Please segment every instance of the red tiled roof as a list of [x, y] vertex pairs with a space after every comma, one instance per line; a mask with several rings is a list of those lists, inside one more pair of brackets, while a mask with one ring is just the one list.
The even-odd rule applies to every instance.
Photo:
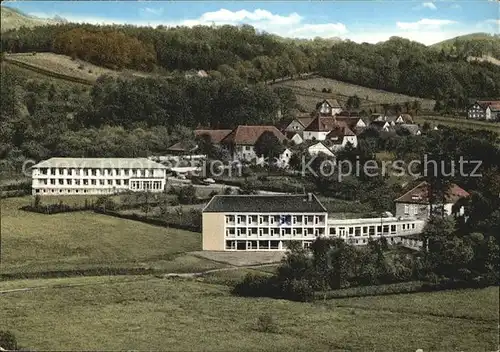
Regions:
[[237, 127], [220, 142], [225, 144], [248, 145], [254, 145], [255, 143], [262, 134], [267, 131], [272, 132], [281, 142], [287, 138], [274, 126], [253, 126], [241, 125]]
[[[397, 199], [396, 198], [395, 202], [406, 203], [429, 204], [428, 194], [429, 192], [429, 185], [425, 180], [415, 187]], [[461, 198], [469, 196], [469, 193], [457, 185], [456, 184], [452, 184], [449, 189], [446, 198], [447, 203], [455, 203]]]
[[335, 139], [342, 138], [345, 136], [355, 136], [355, 134], [348, 126], [344, 125], [340, 122], [337, 123], [337, 124], [325, 138], [330, 139], [334, 138]]
[[199, 137], [200, 136], [205, 135], [209, 135], [212, 143], [217, 144], [221, 142], [221, 140], [225, 138], [232, 130], [228, 129], [220, 129], [216, 130], [206, 129], [197, 129], [199, 130], [195, 130], [195, 136]]
[[335, 118], [334, 117], [326, 116], [316, 116], [312, 122], [306, 127], [305, 131], [313, 131], [320, 132], [331, 131], [337, 122]]

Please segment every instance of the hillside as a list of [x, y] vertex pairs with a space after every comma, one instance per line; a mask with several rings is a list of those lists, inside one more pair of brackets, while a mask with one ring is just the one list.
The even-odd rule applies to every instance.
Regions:
[[117, 71], [98, 66], [78, 59], [73, 60], [68, 56], [51, 53], [21, 53], [17, 54], [7, 54], [4, 59], [9, 63], [20, 67], [49, 77], [53, 77], [84, 84], [93, 84], [100, 75], [107, 75], [115, 77], [148, 77], [149, 73], [127, 70]]
[[1, 31], [3, 32], [14, 29], [24, 27], [32, 28], [38, 26], [49, 25], [54, 24], [65, 23], [66, 21], [60, 18], [46, 19], [30, 16], [21, 12], [22, 11], [1, 5]]
[[[404, 103], [409, 102], [411, 103], [416, 100], [420, 101], [422, 110], [433, 110], [435, 101], [431, 99], [425, 99], [361, 86], [323, 77], [314, 76], [303, 80], [290, 80], [274, 84], [273, 86], [278, 86], [291, 88], [296, 95], [298, 104], [303, 107], [306, 111], [311, 111], [315, 109], [317, 103], [323, 99], [337, 99], [341, 104], [345, 105], [349, 97], [356, 95], [360, 98], [360, 108], [366, 110], [371, 109], [381, 111], [381, 104], [394, 104], [399, 103], [404, 109]], [[330, 89], [331, 93], [322, 92], [323, 89]]]
[[486, 33], [473, 33], [466, 35], [460, 36], [437, 43], [430, 47], [441, 51], [442, 50], [446, 53], [453, 55], [457, 55], [472, 58], [492, 57], [490, 58], [500, 59], [500, 34], [493, 35]]

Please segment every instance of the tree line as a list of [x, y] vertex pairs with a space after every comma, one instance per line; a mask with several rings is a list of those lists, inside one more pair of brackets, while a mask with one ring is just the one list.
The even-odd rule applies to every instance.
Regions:
[[238, 27], [228, 25], [217, 27], [204, 26], [167, 28], [160, 26], [156, 28], [127, 26], [102, 26], [69, 23], [59, 25], [11, 30], [1, 36], [2, 51], [14, 52], [49, 51], [74, 56], [99, 65], [116, 68], [129, 68], [141, 70], [153, 70], [155, 66], [167, 71], [205, 70], [216, 76], [237, 77], [251, 83], [273, 80], [280, 77], [292, 77], [302, 73], [318, 71], [325, 76], [360, 85], [415, 96], [436, 99], [457, 108], [464, 108], [471, 97], [500, 96], [500, 67], [489, 63], [469, 63], [466, 56], [456, 55], [401, 38], [396, 37], [379, 44], [359, 44], [349, 41], [334, 43], [323, 40], [297, 41], [284, 39], [265, 33], [257, 33], [253, 27], [246, 25]]

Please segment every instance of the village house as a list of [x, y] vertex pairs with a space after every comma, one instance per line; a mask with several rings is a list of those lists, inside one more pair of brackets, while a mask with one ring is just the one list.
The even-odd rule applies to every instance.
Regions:
[[420, 128], [417, 124], [399, 124], [397, 127], [401, 129], [406, 131], [412, 135], [416, 136], [421, 135], [421, 131]]
[[[246, 161], [250, 162], [254, 160], [257, 165], [264, 163], [264, 158], [255, 154], [255, 145], [261, 135], [265, 132], [270, 132], [274, 134], [280, 142], [284, 142], [287, 138], [274, 126], [254, 126], [240, 125], [233, 130], [225, 137], [219, 143], [228, 149], [232, 156], [233, 160]], [[291, 151], [287, 147], [278, 158], [277, 162], [279, 166], [283, 167], [287, 166], [291, 156]]]
[[324, 154], [328, 157], [335, 157], [335, 155], [332, 150], [328, 147], [326, 145], [324, 141], [320, 141], [311, 145], [307, 148], [308, 153], [312, 156], [316, 156], [320, 154]]
[[[397, 199], [395, 200], [396, 206], [396, 217], [428, 218], [431, 214], [431, 206], [429, 198], [429, 194], [430, 188], [427, 182], [423, 181]], [[459, 199], [470, 196], [468, 195], [470, 194], [456, 184], [452, 184], [447, 193], [443, 207], [446, 215], [451, 215], [453, 212], [463, 216], [464, 210], [463, 206], [457, 210], [453, 211], [454, 206]], [[441, 206], [438, 201], [437, 204], [432, 205], [436, 208]]]
[[389, 132], [394, 130], [394, 129], [390, 124], [389, 122], [385, 121], [381, 120], [383, 121], [375, 120], [377, 121], [372, 121], [369, 126], [369, 128], [371, 128], [379, 132]]
[[200, 137], [207, 136], [209, 137], [212, 144], [217, 145], [228, 135], [233, 131], [230, 129], [196, 129], [194, 132], [196, 137]]
[[342, 107], [338, 102], [336, 99], [326, 99], [316, 105], [316, 109], [319, 114], [325, 116], [334, 116], [342, 112], [343, 111]]
[[354, 148], [356, 148], [358, 144], [357, 136], [348, 126], [342, 123], [338, 122], [326, 137], [325, 141], [332, 151], [335, 152], [340, 150], [344, 148], [349, 144]]
[[500, 101], [477, 101], [467, 109], [467, 114], [469, 119], [481, 120], [485, 120], [490, 121], [495, 120], [500, 121]]

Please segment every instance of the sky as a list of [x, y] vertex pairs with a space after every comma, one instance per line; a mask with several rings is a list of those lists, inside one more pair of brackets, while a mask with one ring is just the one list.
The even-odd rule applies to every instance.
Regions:
[[262, 31], [293, 38], [338, 37], [359, 42], [375, 43], [386, 40], [393, 36], [403, 37], [428, 45], [461, 35], [478, 32], [500, 33], [500, 0], [488, 0], [396, 1], [296, 1], [258, 2], [242, 1], [113, 1], [5, 1], [1, 4], [16, 8], [30, 15], [46, 18], [52, 18], [57, 15], [73, 22], [82, 22], [98, 24], [128, 24], [146, 26], [175, 26], [180, 25], [191, 26], [196, 25], [249, 24]]

